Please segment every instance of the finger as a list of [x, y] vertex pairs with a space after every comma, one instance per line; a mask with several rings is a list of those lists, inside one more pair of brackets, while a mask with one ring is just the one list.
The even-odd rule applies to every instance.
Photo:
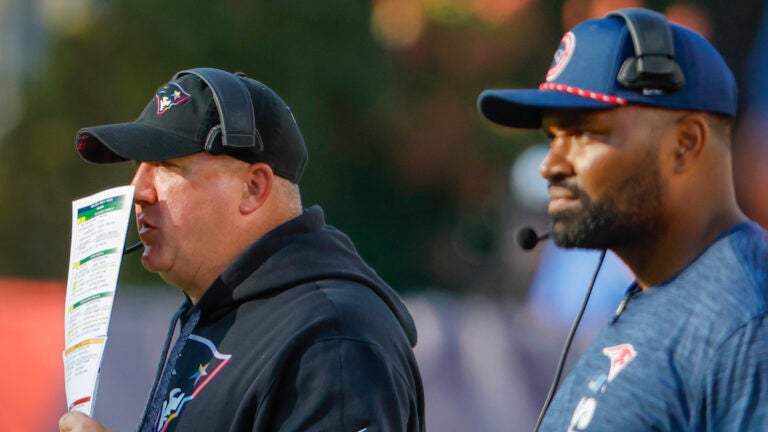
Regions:
[[86, 415], [79, 412], [73, 411], [65, 414], [59, 419], [59, 428], [60, 432], [70, 432], [74, 430], [77, 426], [81, 424], [89, 418]]

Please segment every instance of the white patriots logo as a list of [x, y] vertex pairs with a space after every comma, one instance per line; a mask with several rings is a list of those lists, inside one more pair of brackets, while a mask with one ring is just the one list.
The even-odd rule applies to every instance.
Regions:
[[157, 114], [160, 115], [166, 112], [172, 108], [181, 104], [188, 100], [191, 96], [181, 86], [174, 82], [172, 82], [162, 87], [156, 92]]
[[610, 347], [607, 347], [603, 349], [602, 353], [608, 357], [611, 362], [607, 380], [609, 383], [637, 356], [637, 352], [631, 344], [626, 343]]

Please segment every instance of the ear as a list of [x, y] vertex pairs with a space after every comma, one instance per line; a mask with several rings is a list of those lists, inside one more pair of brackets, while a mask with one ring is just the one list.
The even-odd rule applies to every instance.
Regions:
[[266, 163], [257, 162], [248, 166], [246, 177], [246, 182], [243, 189], [242, 198], [239, 208], [240, 212], [245, 215], [252, 213], [260, 208], [267, 200], [271, 194], [274, 182], [274, 174], [271, 168]]
[[675, 172], [682, 172], [688, 170], [700, 157], [705, 146], [709, 141], [711, 132], [705, 117], [697, 113], [691, 113], [680, 118], [677, 122], [675, 138], [673, 149], [674, 168]]

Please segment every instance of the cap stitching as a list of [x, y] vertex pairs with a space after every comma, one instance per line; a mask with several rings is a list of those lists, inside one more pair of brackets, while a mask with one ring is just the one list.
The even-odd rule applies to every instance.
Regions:
[[582, 89], [577, 87], [555, 83], [548, 83], [546, 82], [539, 85], [539, 90], [544, 91], [556, 91], [563, 92], [603, 102], [619, 105], [623, 105], [628, 104], [626, 100], [617, 96], [613, 96]]

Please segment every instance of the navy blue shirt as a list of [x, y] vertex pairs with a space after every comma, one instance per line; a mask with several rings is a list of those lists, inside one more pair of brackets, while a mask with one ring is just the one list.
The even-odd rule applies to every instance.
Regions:
[[542, 423], [542, 431], [768, 431], [768, 234], [752, 222], [739, 225], [729, 230], [681, 272], [669, 280], [633, 296], [619, 316], [609, 323], [564, 381]]

